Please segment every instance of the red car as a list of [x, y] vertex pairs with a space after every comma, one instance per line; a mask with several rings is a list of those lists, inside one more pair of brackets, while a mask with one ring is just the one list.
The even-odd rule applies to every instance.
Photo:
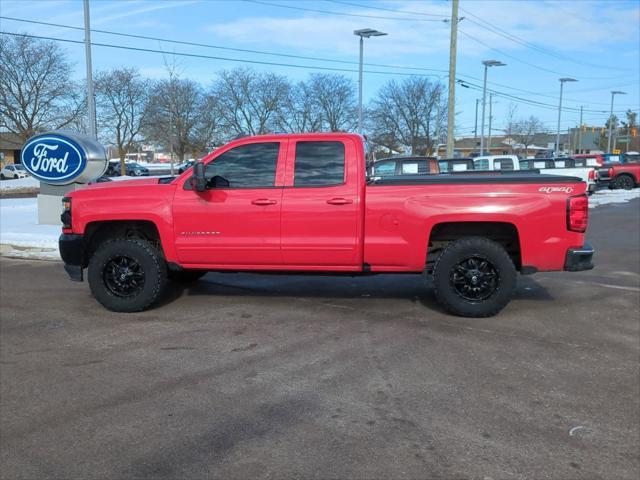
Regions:
[[598, 183], [602, 184], [606, 184], [611, 188], [631, 189], [640, 186], [640, 163], [636, 162], [636, 163], [616, 163], [609, 164], [598, 170]]
[[588, 204], [584, 183], [573, 177], [530, 174], [397, 176], [386, 178], [367, 178], [364, 138], [353, 133], [265, 135], [238, 139], [214, 151], [178, 178], [152, 178], [93, 185], [73, 192], [64, 200], [63, 229], [59, 244], [66, 270], [73, 280], [82, 280], [85, 267], [92, 294], [109, 310], [129, 312], [146, 309], [160, 297], [169, 280], [192, 281], [210, 271], [313, 272], [361, 274], [386, 273], [423, 273], [433, 278], [436, 296], [445, 308], [457, 315], [480, 317], [494, 315], [508, 303], [516, 287], [517, 273], [527, 274], [542, 271], [591, 269], [593, 250], [583, 242], [588, 220]]

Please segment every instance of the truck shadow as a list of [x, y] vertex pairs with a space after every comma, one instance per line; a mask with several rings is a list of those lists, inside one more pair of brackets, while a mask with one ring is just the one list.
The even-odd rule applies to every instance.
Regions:
[[[184, 295], [189, 296], [225, 296], [313, 298], [342, 299], [394, 299], [418, 302], [433, 310], [442, 310], [435, 298], [432, 283], [419, 274], [390, 275], [386, 274], [363, 276], [333, 275], [295, 275], [244, 273], [225, 273], [211, 272], [198, 281], [190, 284], [172, 284], [160, 305], [169, 303]], [[519, 277], [514, 300], [525, 300], [548, 301], [554, 298], [545, 287], [529, 277]]]

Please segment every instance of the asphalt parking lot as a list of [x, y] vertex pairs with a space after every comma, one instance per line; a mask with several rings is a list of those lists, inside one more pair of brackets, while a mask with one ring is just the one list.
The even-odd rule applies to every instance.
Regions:
[[106, 312], [91, 298], [87, 285], [69, 282], [60, 263], [0, 259], [0, 473], [2, 478], [288, 478], [639, 478], [640, 467], [640, 200], [592, 209], [588, 240], [597, 250], [596, 271], [544, 274], [521, 278], [516, 297], [498, 317], [483, 319], [456, 318], [444, 314], [419, 276], [299, 277], [240, 274], [210, 274], [190, 289], [174, 289], [165, 304], [145, 313], [125, 315]]

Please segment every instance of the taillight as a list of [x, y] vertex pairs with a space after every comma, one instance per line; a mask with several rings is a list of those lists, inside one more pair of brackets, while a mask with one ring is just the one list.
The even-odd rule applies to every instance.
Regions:
[[588, 223], [588, 197], [584, 194], [582, 195], [569, 197], [567, 201], [567, 226], [568, 230], [582, 233], [586, 231]]
[[609, 168], [608, 171], [608, 175], [611, 179], [612, 176], [613, 178], [614, 172], [613, 168]]
[[593, 169], [591, 169], [588, 174], [588, 179], [591, 180], [595, 180], [595, 170]]
[[62, 200], [63, 211], [60, 218], [62, 223], [63, 228], [68, 229], [72, 228], [71, 205], [71, 197], [64, 197]]

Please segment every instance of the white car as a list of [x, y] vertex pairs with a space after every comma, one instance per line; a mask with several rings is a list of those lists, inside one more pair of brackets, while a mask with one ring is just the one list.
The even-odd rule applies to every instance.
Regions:
[[14, 164], [10, 164], [4, 166], [0, 171], [0, 179], [4, 180], [7, 179], [12, 179], [25, 178], [29, 175], [22, 165], [18, 164], [12, 165]]
[[485, 171], [508, 171], [519, 170], [519, 158], [515, 155], [493, 155], [489, 156], [480, 156], [473, 159], [474, 165], [474, 170]]

